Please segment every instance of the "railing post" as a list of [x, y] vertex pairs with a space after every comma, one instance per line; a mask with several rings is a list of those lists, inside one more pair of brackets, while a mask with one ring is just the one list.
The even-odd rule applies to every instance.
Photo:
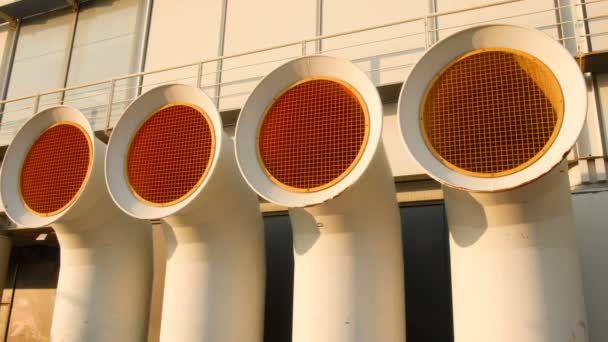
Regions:
[[197, 72], [197, 81], [196, 86], [199, 88], [201, 88], [202, 82], [203, 64], [202, 60], [198, 65]]
[[[574, 40], [576, 52], [575, 52], [578, 57], [583, 53], [589, 52], [588, 38], [586, 35], [586, 26], [583, 8], [577, 8], [577, 6], [583, 6], [583, 4], [577, 1], [570, 1], [570, 8], [572, 20], [572, 25], [574, 28]], [[579, 34], [582, 30], [583, 35]], [[566, 43], [564, 40], [564, 46]], [[561, 25], [563, 29], [563, 25]]]
[[423, 21], [424, 19], [424, 33], [425, 45], [425, 49], [428, 49], [429, 47], [429, 39], [428, 20], [428, 16], [425, 15]]
[[111, 121], [112, 107], [114, 96], [116, 81], [115, 79], [111, 79], [111, 82], [109, 96], [107, 112], [107, 117], [106, 121], [105, 130], [108, 131], [110, 127]]
[[38, 112], [40, 103], [40, 94], [37, 94], [35, 98], [34, 97], [33, 114], [36, 114]]
[[306, 48], [307, 42], [306, 40], [305, 40], [301, 42], [301, 50], [302, 56], [306, 56], [307, 52], [307, 46]]

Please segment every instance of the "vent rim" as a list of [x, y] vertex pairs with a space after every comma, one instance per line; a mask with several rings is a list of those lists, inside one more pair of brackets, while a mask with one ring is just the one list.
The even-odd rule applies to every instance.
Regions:
[[[585, 122], [587, 103], [587, 96], [585, 80], [578, 65], [568, 50], [545, 33], [534, 29], [508, 24], [485, 24], [464, 29], [448, 36], [435, 44], [418, 60], [405, 80], [398, 101], [398, 121], [403, 145], [408, 153], [404, 156], [406, 160], [417, 165], [431, 177], [443, 185], [463, 191], [492, 193], [515, 189], [531, 182], [548, 173], [566, 157], [576, 142]], [[443, 164], [429, 151], [420, 131], [419, 115], [422, 97], [431, 79], [456, 57], [480, 48], [510, 48], [522, 51], [535, 57], [549, 68], [557, 80], [564, 95], [564, 113], [562, 126], [553, 144], [537, 161], [521, 171], [512, 174], [494, 178], [474, 177], [456, 172]]]
[[[293, 59], [274, 69], [261, 80], [252, 92], [242, 108], [237, 122], [235, 134], [235, 144], [236, 158], [240, 172], [246, 182], [259, 196], [272, 203], [291, 208], [299, 208], [317, 205], [333, 199], [337, 197], [356, 183], [368, 170], [378, 152], [383, 151], [382, 143], [383, 109], [376, 87], [366, 74], [359, 67], [347, 60], [330, 56], [320, 55], [313, 55]], [[369, 116], [369, 135], [367, 144], [358, 162], [352, 170], [338, 183], [325, 189], [314, 192], [292, 192], [280, 187], [267, 176], [262, 169], [256, 151], [256, 143], [257, 129], [262, 115], [270, 102], [288, 86], [301, 80], [315, 77], [330, 77], [346, 82], [356, 89], [366, 105]]]
[[[318, 77], [309, 77], [301, 79], [288, 86], [275, 96], [273, 100], [267, 105], [259, 120], [256, 132], [256, 153], [259, 164], [266, 176], [274, 183], [280, 187], [288, 191], [298, 193], [312, 193], [324, 190], [332, 187], [339, 183], [352, 172], [362, 158], [363, 154], [367, 148], [370, 134], [370, 120], [368, 106], [359, 92], [351, 85], [347, 82], [333, 77], [323, 76]], [[282, 96], [290, 90], [302, 84], [317, 80], [325, 80], [334, 82], [344, 87], [353, 94], [362, 110], [364, 115], [364, 124], [365, 132], [361, 145], [357, 154], [348, 167], [336, 177], [329, 182], [322, 185], [310, 188], [300, 188], [291, 186], [282, 182], [272, 175], [265, 164], [259, 144], [261, 131], [266, 118], [269, 112], [274, 105]]]
[[[530, 54], [517, 49], [502, 47], [492, 47], [490, 48], [482, 48], [473, 50], [456, 57], [450, 62], [442, 67], [441, 71], [435, 75], [431, 81], [427, 86], [423, 97], [422, 97], [419, 116], [420, 130], [425, 143], [430, 152], [444, 165], [454, 171], [469, 176], [483, 178], [494, 178], [501, 177], [517, 173], [527, 168], [539, 160], [553, 145], [562, 128], [564, 117], [564, 96], [562, 87], [553, 72], [544, 62]], [[559, 91], [559, 102], [560, 108], [554, 108], [556, 113], [557, 119], [551, 134], [544, 145], [533, 157], [513, 168], [498, 172], [488, 173], [471, 171], [460, 167], [452, 163], [443, 157], [436, 149], [428, 134], [425, 124], [425, 105], [435, 85], [444, 74], [448, 72], [450, 68], [466, 58], [488, 52], [504, 52], [522, 57], [542, 66], [548, 72], [544, 75], [549, 75], [552, 79], [547, 82], [555, 83]]]
[[[211, 170], [215, 159], [217, 138], [213, 123], [205, 110], [195, 104], [188, 102], [172, 102], [163, 105], [155, 110], [151, 111], [138, 125], [135, 129], [133, 134], [129, 137], [129, 141], [126, 148], [127, 152], [124, 156], [123, 170], [124, 174], [124, 178], [130, 192], [138, 201], [149, 206], [159, 208], [170, 207], [180, 203], [186, 200], [196, 192], [206, 180]], [[128, 172], [129, 158], [133, 141], [137, 136], [140, 130], [150, 119], [163, 110], [175, 106], [185, 106], [195, 110], [204, 118], [210, 133], [211, 141], [210, 152], [206, 167], [194, 186], [183, 195], [176, 199], [168, 202], [159, 203], [148, 200], [142, 197], [132, 186]]]
[[[19, 177], [18, 196], [24, 208], [29, 212], [37, 217], [46, 218], [55, 216], [62, 213], [72, 206], [77, 200], [85, 189], [91, 174], [93, 167], [93, 144], [89, 135], [86, 129], [77, 123], [72, 121], [57, 121], [44, 129], [39, 133], [35, 139], [32, 139], [31, 144], [27, 147], [27, 151], [20, 165], [18, 173]], [[78, 190], [67, 203], [60, 208], [51, 212], [45, 213], [39, 212], [30, 207], [23, 196], [22, 189], [22, 174], [24, 165], [34, 144], [48, 131], [53, 128], [62, 125], [68, 125], [77, 128], [85, 138], [88, 146], [88, 159], [87, 172]]]

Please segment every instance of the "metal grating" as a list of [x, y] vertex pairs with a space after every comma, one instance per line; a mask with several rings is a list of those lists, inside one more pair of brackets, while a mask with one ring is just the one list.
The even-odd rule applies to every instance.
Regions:
[[90, 169], [91, 157], [91, 147], [89, 138], [82, 128], [72, 123], [59, 123], [45, 130], [32, 145], [22, 165], [20, 181], [21, 196], [25, 205], [34, 213], [43, 216], [49, 216], [60, 212], [73, 202], [84, 183]]
[[131, 143], [127, 157], [127, 174], [129, 183], [134, 194], [141, 200], [155, 206], [165, 206], [174, 204], [184, 199], [194, 191], [204, 180], [213, 156], [215, 140], [212, 127], [206, 114], [200, 109], [188, 104], [172, 104], [159, 109], [148, 118], [137, 131]]
[[260, 160], [267, 173], [274, 182], [292, 191], [317, 191], [333, 185], [345, 176], [355, 165], [364, 149], [368, 134], [368, 110], [356, 91], [340, 81], [328, 79], [311, 79], [294, 84], [278, 97], [265, 114], [258, 131], [258, 152]]
[[451, 168], [462, 173], [482, 177], [498, 177], [516, 172], [526, 167], [541, 157], [557, 135], [563, 118], [563, 100], [560, 86], [552, 72], [536, 58], [522, 52], [508, 49], [476, 50], [461, 57], [446, 67], [435, 79], [427, 91], [422, 107], [421, 124], [426, 143], [438, 159]]

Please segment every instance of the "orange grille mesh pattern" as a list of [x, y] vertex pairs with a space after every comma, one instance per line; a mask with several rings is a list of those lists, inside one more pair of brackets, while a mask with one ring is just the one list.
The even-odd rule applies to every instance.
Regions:
[[154, 205], [169, 205], [181, 200], [197, 187], [205, 176], [213, 154], [214, 142], [213, 133], [205, 113], [187, 105], [169, 105], [160, 109], [144, 122], [135, 135], [131, 143], [127, 158], [127, 176], [133, 191], [142, 199]]
[[72, 202], [82, 186], [89, 171], [91, 152], [89, 137], [78, 127], [72, 124], [61, 123], [47, 129], [33, 144], [26, 157], [22, 166], [20, 182], [21, 195], [24, 202], [31, 210], [40, 215], [46, 215], [55, 214]]
[[545, 148], [549, 146], [560, 127], [563, 115], [563, 100], [559, 84], [550, 70], [536, 58], [518, 51], [504, 50], [479, 50], [464, 56], [444, 69], [428, 90], [423, 106], [421, 123], [427, 144], [444, 163], [458, 171], [484, 177], [493, 177], [516, 172], [542, 156]]
[[267, 111], [259, 130], [258, 141], [259, 156], [267, 172], [275, 181], [291, 190], [302, 191], [319, 190], [338, 181], [353, 167], [364, 147], [367, 136], [367, 126], [368, 118], [366, 109], [356, 94], [346, 86], [336, 81], [324, 79], [315, 79], [301, 82], [291, 87], [279, 97]]

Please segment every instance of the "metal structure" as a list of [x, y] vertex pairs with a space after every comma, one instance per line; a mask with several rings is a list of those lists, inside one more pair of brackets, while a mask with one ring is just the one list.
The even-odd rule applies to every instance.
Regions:
[[455, 341], [554, 341], [568, 339], [587, 341], [585, 306], [566, 163], [562, 161], [576, 141], [584, 124], [587, 101], [585, 83], [577, 65], [565, 49], [541, 32], [510, 25], [486, 25], [463, 30], [439, 42], [420, 59], [404, 83], [399, 101], [399, 124], [406, 147], [422, 168], [444, 186], [444, 195], [450, 234], [450, 251]]
[[258, 200], [239, 174], [234, 155], [233, 142], [223, 131], [221, 119], [213, 103], [200, 89], [185, 85], [173, 84], [158, 87], [147, 92], [131, 104], [117, 124], [109, 141], [105, 167], [107, 184], [115, 203], [129, 215], [144, 220], [162, 218], [168, 253], [161, 324], [161, 341], [262, 341], [263, 329], [265, 276], [264, 235]]
[[50, 339], [60, 341], [137, 341], [144, 340], [147, 334], [152, 275], [151, 233], [147, 225], [126, 215], [113, 205], [105, 185], [102, 166], [106, 147], [95, 135], [84, 115], [74, 108], [60, 106], [44, 110], [30, 119], [18, 133], [6, 153], [0, 178], [0, 191], [7, 215], [17, 225], [25, 227], [51, 227], [55, 230], [61, 249], [61, 264]]
[[260, 196], [271, 202], [288, 207], [293, 229], [295, 274], [294, 278], [293, 341], [301, 342], [308, 341], [403, 341], [405, 337], [405, 318], [401, 230], [393, 180], [381, 140], [382, 122], [382, 107], [376, 89], [364, 73], [349, 61], [323, 56], [298, 58], [277, 68], [262, 80], [249, 97], [238, 120], [235, 138], [236, 155], [240, 170], [248, 183]]
[[[232, 74], [236, 72], [250, 72], [262, 66], [277, 66], [286, 61], [297, 57], [319, 53], [334, 55], [345, 55], [359, 47], [373, 47], [379, 44], [392, 44], [393, 48], [385, 54], [398, 54], [404, 50], [398, 42], [414, 37], [420, 37], [422, 42], [421, 46], [407, 46], [408, 49], [416, 48], [427, 49], [436, 42], [436, 37], [457, 29], [473, 25], [494, 22], [507, 22], [518, 19], [530, 18], [537, 15], [567, 12], [574, 16], [559, 15], [554, 24], [540, 26], [544, 30], [555, 30], [556, 39], [570, 50], [574, 56], [589, 52], [587, 40], [608, 35], [603, 31], [574, 29], [605, 18], [608, 16], [582, 17], [583, 7], [588, 8], [608, 3], [608, 0], [597, 0], [587, 1], [583, 4], [574, 1], [570, 4], [519, 14], [474, 21], [467, 20], [464, 24], [440, 27], [433, 26], [434, 21], [465, 13], [474, 15], [475, 11], [521, 2], [523, 0], [508, 0], [451, 11], [440, 12], [369, 27], [316, 37], [246, 52], [223, 56], [178, 66], [136, 73], [80, 85], [51, 90], [28, 96], [0, 101], [0, 104], [9, 105], [1, 114], [3, 118], [0, 140], [1, 144], [8, 144], [24, 120], [10, 120], [15, 114], [28, 112], [35, 113], [41, 109], [60, 104], [68, 104], [81, 110], [92, 122], [96, 130], [112, 128], [123, 112], [126, 106], [136, 98], [140, 92], [162, 84], [175, 83], [185, 83], [198, 87], [211, 94], [221, 94], [211, 96], [213, 100], [222, 110], [231, 108], [222, 108], [220, 101], [227, 99], [245, 99], [251, 91], [240, 88], [239, 92], [220, 91], [221, 88], [244, 82], [250, 90], [265, 74], [250, 76], [241, 80], [221, 81], [219, 74]], [[412, 69], [413, 63], [407, 63], [377, 68], [364, 67], [364, 71], [372, 78], [378, 73], [392, 71], [400, 73], [404, 76]], [[354, 38], [363, 37], [361, 43], [319, 51], [314, 48], [319, 43], [326, 44], [344, 38]], [[257, 55], [261, 56], [259, 62], [253, 64], [249, 63], [219, 71], [215, 69], [216, 62], [237, 61], [241, 58], [249, 58]], [[170, 76], [163, 82], [147, 83], [146, 76], [161, 76], [179, 70], [181, 74], [191, 75], [176, 79]], [[401, 29], [405, 25], [416, 25], [420, 29], [412, 33], [410, 26], [405, 34], [395, 34], [388, 30]], [[263, 53], [274, 52], [288, 53], [289, 57], [277, 59], [268, 59]], [[356, 54], [349, 57], [355, 63], [367, 60], [378, 56]], [[371, 32], [386, 38], [369, 41], [366, 35]], [[91, 102], [100, 104], [91, 109]]]

